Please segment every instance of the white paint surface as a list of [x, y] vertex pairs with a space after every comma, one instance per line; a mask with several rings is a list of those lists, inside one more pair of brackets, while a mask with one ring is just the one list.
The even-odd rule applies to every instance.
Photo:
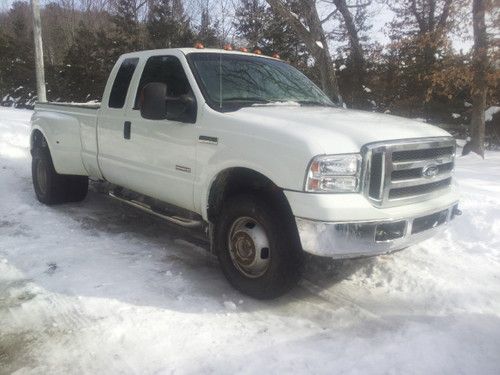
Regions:
[[392, 255], [340, 262], [313, 261], [309, 263], [305, 280], [290, 294], [276, 301], [257, 302], [236, 292], [225, 281], [215, 260], [192, 238], [156, 219], [112, 201], [102, 194], [91, 192], [83, 203], [46, 207], [36, 201], [31, 185], [28, 137], [30, 111], [0, 108], [0, 348], [0, 373], [39, 374], [114, 373], [159, 374], [213, 373], [220, 374], [288, 373], [343, 374], [496, 374], [500, 373], [500, 181], [500, 153], [488, 152], [485, 161], [473, 155], [458, 159], [456, 173], [463, 193], [462, 208], [464, 212], [445, 233], [420, 245]]

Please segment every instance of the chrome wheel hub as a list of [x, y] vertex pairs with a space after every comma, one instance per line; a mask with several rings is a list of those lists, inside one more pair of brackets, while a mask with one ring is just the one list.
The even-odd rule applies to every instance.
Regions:
[[262, 225], [255, 220], [249, 217], [240, 217], [233, 223], [229, 232], [229, 236], [228, 240], [230, 256], [235, 267], [244, 275], [251, 278], [256, 278], [262, 276], [267, 270], [269, 266], [271, 256], [268, 238]]

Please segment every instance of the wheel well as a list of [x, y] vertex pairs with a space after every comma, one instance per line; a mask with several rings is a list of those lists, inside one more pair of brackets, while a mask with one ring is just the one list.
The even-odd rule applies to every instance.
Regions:
[[285, 210], [287, 214], [292, 214], [291, 209], [282, 189], [275, 184], [268, 178], [262, 174], [251, 169], [245, 168], [230, 168], [219, 173], [210, 188], [207, 211], [207, 215], [208, 221], [214, 223], [222, 208], [223, 202], [233, 195], [243, 193], [253, 193], [268, 199], [272, 202], [279, 205], [279, 207]]
[[30, 141], [30, 152], [33, 153], [34, 148], [43, 147], [48, 147], [47, 143], [45, 139], [45, 138], [40, 130], [36, 129], [32, 133]]

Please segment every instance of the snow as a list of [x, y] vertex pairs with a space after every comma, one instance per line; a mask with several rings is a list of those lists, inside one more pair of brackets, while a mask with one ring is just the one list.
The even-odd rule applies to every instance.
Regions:
[[369, 93], [373, 92], [372, 91], [370, 88], [363, 85], [363, 88], [365, 92]]
[[318, 47], [322, 49], [324, 48], [323, 43], [321, 41], [317, 41], [315, 42]]
[[277, 101], [266, 103], [258, 103], [252, 104], [252, 107], [258, 107], [277, 106], [287, 106], [300, 107], [301, 105], [297, 101], [293, 101], [289, 100], [291, 101]]
[[457, 119], [461, 117], [461, 115], [457, 113], [452, 113], [451, 116], [453, 119]]
[[343, 64], [339, 67], [339, 71], [342, 71], [348, 67], [344, 64]]
[[311, 259], [307, 266], [305, 278], [296, 289], [281, 299], [263, 302], [253, 300], [233, 290], [223, 277], [216, 260], [206, 250], [206, 244], [181, 230], [110, 199], [95, 187], [84, 202], [47, 208], [36, 201], [31, 185], [28, 135], [30, 111], [0, 108], [0, 339], [0, 373], [173, 373], [278, 373], [413, 374], [500, 373], [500, 179], [500, 152], [486, 152], [486, 161], [473, 154], [457, 159], [456, 176], [461, 187], [463, 215], [455, 220], [444, 233], [419, 245], [391, 255], [339, 262]]
[[493, 119], [493, 115], [499, 112], [500, 112], [500, 106], [490, 106], [485, 112], [485, 120], [486, 122], [494, 120]]

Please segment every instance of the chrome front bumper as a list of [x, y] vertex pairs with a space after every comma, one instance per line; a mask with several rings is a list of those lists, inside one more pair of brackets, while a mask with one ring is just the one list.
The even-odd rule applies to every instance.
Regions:
[[400, 250], [429, 238], [445, 228], [447, 223], [460, 213], [456, 202], [446, 208], [422, 213], [417, 216], [390, 220], [350, 222], [329, 222], [317, 221], [296, 217], [297, 226], [303, 250], [311, 254], [334, 258], [350, 258], [377, 255]]

